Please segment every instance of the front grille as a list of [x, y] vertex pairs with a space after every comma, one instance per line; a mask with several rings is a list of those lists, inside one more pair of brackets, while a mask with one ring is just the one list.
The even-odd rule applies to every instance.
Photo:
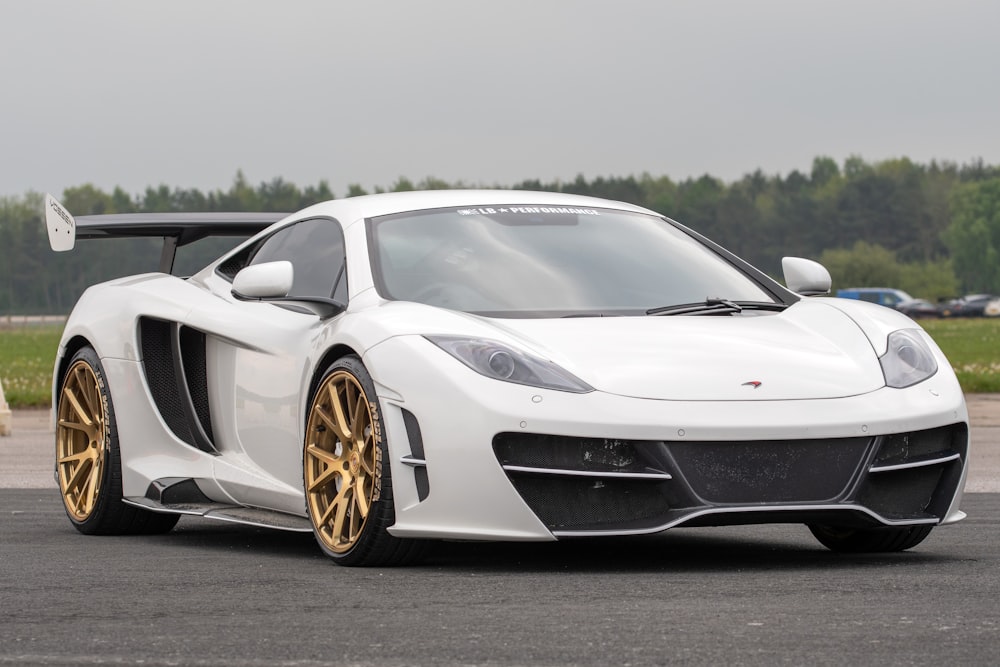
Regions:
[[673, 442], [668, 445], [678, 467], [696, 495], [710, 504], [777, 503], [833, 501], [844, 493], [860, 468], [872, 438], [853, 438], [813, 440], [728, 442]]

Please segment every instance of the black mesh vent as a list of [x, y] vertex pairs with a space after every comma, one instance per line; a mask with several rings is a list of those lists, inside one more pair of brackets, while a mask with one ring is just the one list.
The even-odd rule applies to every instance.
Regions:
[[578, 438], [537, 434], [501, 433], [494, 438], [494, 449], [500, 464], [536, 468], [556, 469], [589, 472], [628, 472], [643, 473], [662, 469], [663, 442], [591, 438]]
[[[891, 518], [905, 518], [921, 516], [943, 517], [961, 477], [962, 462], [966, 455], [968, 432], [964, 423], [949, 426], [882, 437], [873, 466], [876, 470], [867, 476], [858, 494], [858, 501], [884, 516]], [[878, 467], [903, 466], [896, 469], [879, 471]], [[944, 460], [957, 454], [960, 458], [956, 460]]]
[[701, 442], [670, 442], [668, 447], [685, 479], [699, 497], [713, 504], [728, 504], [830, 501], [845, 493], [858, 472], [871, 442], [870, 438], [830, 439], [797, 441]]
[[543, 475], [511, 474], [511, 480], [518, 492], [543, 523], [551, 530], [591, 530], [603, 527], [621, 529], [648, 519], [664, 515], [671, 508], [662, 490], [663, 483], [639, 480], [577, 478], [560, 478]]
[[174, 434], [188, 444], [196, 445], [185, 420], [181, 399], [178, 393], [178, 385], [172, 357], [170, 336], [171, 326], [169, 322], [148, 318], [140, 318], [140, 337], [143, 358], [142, 362], [150, 392], [163, 419]]
[[186, 327], [181, 327], [180, 336], [184, 372], [195, 411], [203, 429], [210, 441], [214, 441], [209, 404], [207, 381], [205, 333]]
[[906, 470], [871, 475], [858, 497], [860, 503], [887, 518], [910, 518], [928, 515], [928, 510], [942, 475], [943, 466], [928, 466]]
[[875, 460], [877, 465], [895, 465], [902, 464], [915, 460], [946, 456], [956, 451], [953, 446], [954, 427], [944, 427], [929, 430], [884, 436]]
[[254, 247], [252, 246], [232, 256], [226, 260], [216, 268], [216, 272], [222, 275], [230, 281], [232, 281], [240, 270], [246, 266]]

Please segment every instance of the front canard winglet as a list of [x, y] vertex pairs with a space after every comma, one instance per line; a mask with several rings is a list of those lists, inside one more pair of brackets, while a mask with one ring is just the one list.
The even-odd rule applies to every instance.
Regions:
[[45, 194], [45, 220], [50, 246], [53, 251], [60, 252], [72, 250], [75, 244], [76, 234], [76, 221], [66, 208], [59, 203], [51, 194]]

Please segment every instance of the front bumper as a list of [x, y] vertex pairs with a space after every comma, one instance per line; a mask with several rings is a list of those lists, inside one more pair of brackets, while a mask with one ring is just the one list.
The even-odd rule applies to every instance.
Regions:
[[674, 526], [785, 522], [857, 526], [940, 524], [959, 520], [969, 449], [968, 417], [963, 397], [950, 371], [908, 389], [881, 389], [866, 395], [824, 400], [772, 401], [666, 401], [632, 398], [599, 392], [572, 394], [505, 383], [480, 377], [420, 337], [395, 337], [371, 349], [364, 359], [376, 382], [388, 438], [396, 513], [395, 536], [466, 539], [549, 540], [564, 537], [657, 532]]

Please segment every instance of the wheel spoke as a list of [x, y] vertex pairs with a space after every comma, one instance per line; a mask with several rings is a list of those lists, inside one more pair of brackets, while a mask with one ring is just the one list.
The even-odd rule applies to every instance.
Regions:
[[354, 497], [354, 503], [357, 509], [357, 515], [362, 520], [368, 517], [370, 508], [367, 491], [359, 482], [356, 486]]
[[336, 511], [333, 520], [333, 538], [337, 543], [350, 542], [352, 541], [349, 536], [345, 535], [345, 520], [350, 503], [347, 496], [350, 492], [350, 487], [346, 485], [342, 489], [335, 501]]
[[85, 509], [93, 508], [96, 501], [96, 496], [97, 488], [96, 479], [101, 470], [95, 461], [91, 466], [91, 473], [88, 477], [87, 482], [85, 485], [83, 496], [83, 505]]
[[324, 463], [330, 466], [340, 463], [343, 458], [317, 445], [313, 444], [308, 446], [307, 451], [308, 455], [320, 462]]
[[352, 439], [360, 445], [363, 445], [364, 437], [364, 432], [368, 425], [368, 416], [365, 410], [365, 405], [366, 401], [364, 395], [359, 395], [357, 400], [354, 405], [354, 413]]
[[364, 523], [364, 518], [358, 510], [356, 503], [352, 499], [352, 509], [349, 521], [349, 533], [353, 542], [360, 533]]
[[91, 479], [90, 473], [94, 468], [94, 461], [92, 456], [85, 456], [73, 470], [66, 483], [66, 493], [80, 493]]
[[57, 426], [82, 432], [87, 435], [89, 439], [94, 439], [94, 430], [93, 426], [81, 423], [60, 419]]
[[322, 515], [316, 518], [316, 524], [321, 527], [329, 527], [332, 531], [331, 517], [335, 511], [337, 506], [333, 503], [330, 503], [323, 512]]
[[89, 449], [88, 449], [68, 455], [59, 457], [58, 462], [60, 464], [74, 464], [72, 463], [80, 464], [87, 460], [91, 460], [93, 457]]
[[313, 493], [335, 482], [336, 478], [342, 475], [343, 471], [338, 469], [335, 464], [339, 462], [338, 458], [332, 456], [330, 453], [315, 446], [310, 446], [308, 450], [308, 455], [319, 461], [324, 462], [328, 465], [320, 474], [313, 476], [311, 474], [308, 483], [308, 492]]
[[366, 478], [370, 478], [374, 477], [376, 473], [375, 471], [374, 460], [369, 460], [369, 457], [363, 456], [360, 461], [361, 470], [363, 470]]
[[69, 403], [75, 413], [81, 420], [85, 426], [93, 427], [92, 412], [84, 409], [75, 393], [71, 388], [68, 387], [63, 390], [63, 396]]
[[341, 432], [341, 428], [337, 422], [336, 417], [330, 414], [328, 410], [323, 405], [317, 405], [313, 413], [323, 422], [323, 425], [331, 430], [336, 434], [338, 438], [343, 438], [346, 436]]
[[90, 393], [90, 389], [91, 383], [89, 375], [89, 368], [85, 368], [84, 366], [80, 366], [77, 370], [76, 375], [77, 383], [80, 388], [82, 396], [82, 400], [86, 402], [86, 414], [90, 416], [96, 415], [97, 411], [94, 400]]
[[337, 388], [332, 382], [329, 388], [330, 402], [334, 420], [333, 426], [335, 431], [342, 442], [347, 441], [351, 439], [351, 429], [348, 415], [345, 414], [338, 387]]

